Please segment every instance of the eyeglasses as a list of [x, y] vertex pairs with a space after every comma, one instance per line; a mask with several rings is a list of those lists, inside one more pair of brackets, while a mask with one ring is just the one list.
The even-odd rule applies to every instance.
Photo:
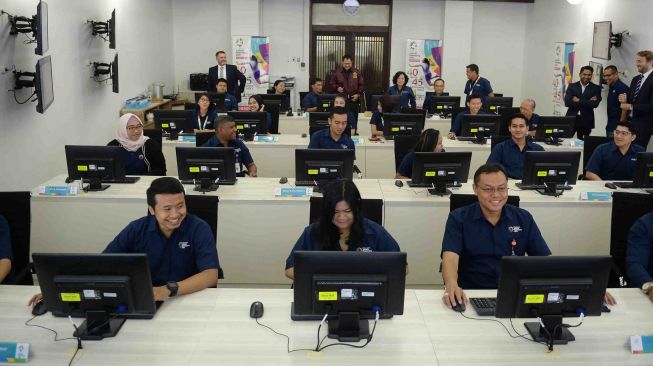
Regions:
[[494, 193], [505, 194], [509, 191], [508, 187], [500, 187], [494, 188], [490, 187], [486, 187], [484, 188], [480, 188], [480, 190], [484, 193], [489, 195]]
[[128, 125], [127, 130], [131, 132], [131, 131], [135, 131], [143, 129], [143, 126], [139, 125], [137, 126], [129, 126]]
[[618, 135], [623, 137], [627, 137], [631, 135], [632, 133], [628, 131], [615, 130], [614, 133], [614, 135]]

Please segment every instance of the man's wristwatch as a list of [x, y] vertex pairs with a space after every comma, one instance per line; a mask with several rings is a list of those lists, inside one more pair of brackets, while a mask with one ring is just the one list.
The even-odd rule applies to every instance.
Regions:
[[644, 294], [649, 294], [653, 288], [653, 282], [647, 282], [642, 285], [641, 289]]
[[167, 281], [166, 287], [169, 289], [170, 293], [169, 297], [173, 297], [177, 295], [178, 290], [178, 286], [177, 282], [173, 281], [169, 281], [168, 283]]

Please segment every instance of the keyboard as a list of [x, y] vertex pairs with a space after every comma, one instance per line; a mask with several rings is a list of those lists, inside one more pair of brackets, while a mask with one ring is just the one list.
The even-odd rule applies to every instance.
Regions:
[[[543, 190], [546, 189], [546, 185], [528, 185], [520, 183], [516, 183], [515, 185], [519, 188], [523, 190], [535, 190], [539, 189]], [[559, 185], [555, 188], [558, 190], [572, 190], [572, 186], [568, 185]]]
[[615, 186], [616, 186], [620, 188], [643, 188], [642, 186], [638, 184], [634, 184], [633, 182], [613, 182]]
[[458, 136], [457, 135], [456, 140], [461, 141], [476, 141], [477, 139], [477, 137], [473, 136]]
[[496, 298], [469, 298], [471, 304], [474, 308], [476, 312], [479, 316], [495, 316]]
[[[140, 180], [140, 177], [128, 176], [130, 177], [125, 177], [121, 179], [103, 179], [102, 178], [101, 183], [114, 184], [131, 184], [135, 183]], [[83, 182], [85, 183], [89, 183], [89, 179], [84, 179]]]

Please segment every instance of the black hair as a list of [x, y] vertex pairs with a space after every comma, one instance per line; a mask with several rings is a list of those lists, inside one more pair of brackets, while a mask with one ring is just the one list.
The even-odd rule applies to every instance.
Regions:
[[311, 78], [309, 82], [310, 86], [312, 86], [316, 84], [317, 82], [321, 82], [324, 81], [320, 78], [314, 77], [316, 78]]
[[437, 82], [438, 81], [442, 81], [444, 85], [445, 81], [443, 78], [439, 78], [437, 79], [433, 82], [435, 86], [436, 81]]
[[508, 181], [508, 176], [506, 171], [502, 164], [494, 163], [486, 163], [477, 169], [474, 175], [474, 184], [478, 184], [481, 174], [486, 174], [502, 172]]
[[482, 96], [479, 94], [472, 94], [471, 96], [470, 94], [468, 101], [466, 102], [469, 102], [474, 99], [481, 99], [482, 101]]
[[257, 95], [253, 95], [248, 99], [255, 99], [259, 106], [258, 111], [260, 111], [264, 104], [264, 100], [263, 99], [260, 95], [256, 94]]
[[217, 51], [215, 55], [216, 57], [221, 53], [226, 54], [226, 52], [222, 50], [218, 50], [220, 51]]
[[274, 82], [273, 87], [275, 88], [279, 85], [277, 84], [283, 83], [281, 82], [285, 83], [285, 80], [279, 79], [278, 79]]
[[621, 126], [627, 128], [631, 134], [636, 135], [637, 133], [635, 124], [631, 121], [625, 120], [624, 121], [620, 121], [616, 123], [616, 126]]
[[226, 79], [224, 78], [219, 78], [216, 82], [216, 86], [221, 82], [223, 82], [228, 85], [228, 83]]
[[582, 73], [586, 70], [589, 70], [592, 74], [594, 71], [594, 70], [592, 66], [587, 65], [582, 67], [581, 66], [580, 73]]
[[210, 111], [215, 108], [215, 105], [211, 102], [211, 98], [209, 94], [206, 92], [201, 92], [198, 97], [197, 100], [195, 108], [198, 111], [200, 111], [199, 101], [202, 97], [206, 96], [209, 101], [208, 111]]
[[147, 204], [154, 209], [156, 205], [156, 200], [155, 196], [158, 194], [176, 194], [181, 193], [185, 195], [184, 187], [179, 180], [173, 177], [161, 177], [152, 181], [150, 186], [146, 192], [147, 200]]
[[612, 70], [614, 73], [618, 73], [618, 70], [616, 66], [612, 65], [608, 65], [608, 66], [604, 68], [604, 71], [608, 70]]
[[344, 61], [346, 59], [352, 60], [354, 59], [350, 56], [352, 55], [346, 54], [342, 56], [342, 61]]
[[387, 94], [382, 96], [378, 99], [378, 101], [381, 105], [381, 106], [383, 113], [391, 113], [395, 106], [395, 98], [392, 97], [394, 96], [388, 95]]
[[221, 128], [224, 124], [231, 122], [234, 122], [234, 118], [232, 116], [228, 115], [222, 115], [217, 118], [215, 122], [216, 127], [216, 135], [217, 133], [217, 128]]
[[397, 81], [399, 77], [399, 76], [403, 75], [405, 79], [404, 87], [408, 85], [409, 78], [408, 76], [405, 72], [401, 71], [399, 71], [395, 73], [392, 79], [393, 84], [396, 85], [397, 85]]
[[336, 251], [341, 250], [339, 244], [340, 234], [339, 229], [332, 223], [335, 213], [335, 209], [338, 202], [345, 201], [352, 211], [353, 221], [349, 238], [347, 243], [351, 251], [363, 244], [365, 232], [364, 227], [364, 217], [362, 213], [362, 200], [359, 192], [355, 184], [350, 180], [346, 179], [331, 183], [324, 189], [321, 218], [316, 222], [311, 231], [312, 239], [319, 243], [322, 251]]
[[527, 118], [521, 113], [516, 113], [511, 116], [510, 120], [511, 124], [513, 120], [516, 119], [522, 119], [524, 120], [526, 125], [528, 126], [529, 124], [529, 122]]
[[466, 69], [468, 69], [477, 73], [477, 74], [479, 73], [479, 69], [478, 65], [474, 64], [470, 64], [466, 66]]
[[344, 99], [344, 100], [347, 105], [347, 97], [346, 95], [342, 93], [338, 93], [334, 98], [334, 100], [340, 98]]
[[328, 118], [331, 119], [335, 116], [333, 115], [347, 115], [347, 110], [343, 107], [333, 107], [330, 112]]
[[440, 131], [430, 128], [423, 131], [413, 149], [414, 152], [433, 152], [437, 144], [439, 139]]

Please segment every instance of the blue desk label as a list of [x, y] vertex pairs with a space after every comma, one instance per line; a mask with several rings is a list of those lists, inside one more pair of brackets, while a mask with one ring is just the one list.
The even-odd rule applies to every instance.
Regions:
[[30, 345], [27, 343], [0, 342], [0, 363], [27, 363], [28, 359]]

